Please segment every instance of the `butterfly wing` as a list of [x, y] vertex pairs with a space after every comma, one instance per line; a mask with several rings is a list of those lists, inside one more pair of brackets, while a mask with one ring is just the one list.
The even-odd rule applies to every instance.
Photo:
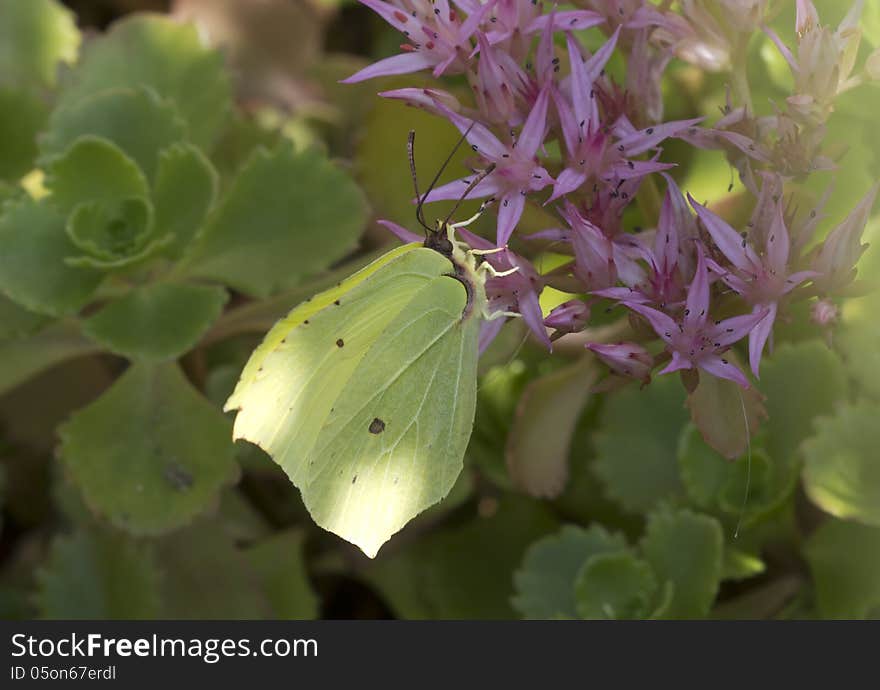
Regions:
[[344, 284], [313, 299], [320, 307], [300, 306], [275, 326], [254, 354], [226, 408], [239, 410], [233, 435], [260, 445], [280, 464], [301, 492], [306, 505], [317, 524], [358, 545], [369, 557], [413, 516], [444, 497], [458, 476], [472, 425], [475, 404], [478, 318], [463, 318], [468, 296], [463, 284], [450, 276], [451, 262], [435, 251], [419, 248], [395, 256], [359, 281]]

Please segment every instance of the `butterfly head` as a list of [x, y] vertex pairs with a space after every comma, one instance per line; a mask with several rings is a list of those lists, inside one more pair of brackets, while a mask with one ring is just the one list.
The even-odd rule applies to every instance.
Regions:
[[453, 254], [456, 247], [454, 243], [453, 230], [449, 224], [437, 219], [435, 229], [428, 231], [424, 242], [425, 247], [436, 251], [451, 259], [453, 258]]

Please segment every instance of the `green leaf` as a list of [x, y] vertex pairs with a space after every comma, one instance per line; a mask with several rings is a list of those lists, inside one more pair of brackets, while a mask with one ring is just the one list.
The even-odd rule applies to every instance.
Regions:
[[153, 552], [147, 545], [106, 530], [95, 529], [57, 537], [52, 544], [47, 563], [38, 575], [39, 586], [37, 596], [41, 618], [68, 620], [73, 619], [142, 619], [159, 617], [159, 579]]
[[362, 193], [345, 173], [331, 164], [321, 153], [313, 150], [296, 153], [288, 143], [271, 152], [259, 149], [240, 172], [226, 198], [221, 202], [192, 246], [185, 269], [191, 275], [220, 281], [251, 295], [263, 297], [293, 285], [328, 268], [353, 248], [365, 221], [366, 207]]
[[67, 213], [79, 204], [94, 201], [118, 202], [127, 199], [139, 198], [145, 201], [149, 199], [149, 187], [143, 174], [136, 164], [114, 144], [108, 140], [90, 136], [79, 138], [60, 158], [53, 161], [47, 172], [45, 183], [51, 194], [51, 201]]
[[29, 311], [4, 296], [0, 295], [0, 342], [7, 340], [25, 337], [30, 335], [48, 322], [49, 318], [44, 315]]
[[153, 193], [156, 233], [160, 236], [172, 236], [172, 243], [169, 247], [170, 252], [179, 255], [190, 242], [202, 226], [216, 199], [218, 183], [218, 176], [211, 163], [197, 148], [188, 144], [179, 144], [164, 150], [160, 155]]
[[48, 114], [46, 104], [26, 89], [13, 89], [0, 87], [0, 151], [4, 152], [0, 158], [0, 179], [15, 181], [33, 169], [37, 151], [36, 136], [44, 127]]
[[186, 125], [172, 104], [162, 101], [151, 89], [140, 88], [104, 91], [67, 106], [56, 109], [49, 120], [48, 130], [40, 142], [41, 162], [44, 166], [65, 153], [72, 144], [83, 137], [96, 137], [110, 141], [135, 162], [149, 180], [154, 178], [160, 151], [186, 138]]
[[236, 620], [269, 618], [272, 612], [269, 598], [262, 587], [260, 573], [252, 565], [246, 551], [238, 548], [230, 536], [212, 520], [200, 520], [192, 525], [156, 541], [157, 561], [164, 575], [162, 585], [163, 617], [181, 620], [198, 619]]
[[671, 511], [663, 509], [650, 515], [641, 546], [645, 558], [652, 566], [660, 581], [671, 581], [674, 585], [673, 598], [666, 616], [672, 618], [701, 618], [707, 615], [717, 593], [722, 571], [723, 536], [720, 524], [713, 518], [686, 510]]
[[679, 446], [678, 455], [681, 478], [689, 498], [700, 508], [707, 509], [716, 505], [719, 493], [731, 475], [730, 461], [724, 459], [706, 443], [696, 426], [691, 422], [682, 431]]
[[723, 580], [742, 580], [750, 578], [763, 573], [766, 569], [766, 565], [760, 557], [750, 553], [729, 546], [725, 546], [722, 564], [722, 574], [721, 576]]
[[124, 297], [109, 304], [84, 322], [83, 331], [106, 349], [131, 359], [173, 359], [190, 350], [219, 316], [228, 298], [226, 291], [223, 287], [160, 283], [134, 289]]
[[766, 406], [768, 412], [766, 450], [781, 472], [792, 465], [797, 459], [796, 451], [801, 442], [811, 433], [813, 418], [831, 413], [836, 401], [844, 397], [846, 393], [846, 382], [844, 368], [839, 358], [824, 345], [816, 340], [792, 345], [787, 344], [778, 348], [772, 357], [763, 363], [761, 387], [767, 397]]
[[578, 615], [585, 619], [637, 619], [649, 616], [658, 587], [657, 580], [649, 565], [631, 553], [622, 552], [593, 555], [584, 565], [577, 577], [574, 588]]
[[558, 496], [564, 488], [568, 477], [569, 455], [573, 433], [593, 385], [599, 374], [593, 357], [584, 357], [576, 363], [532, 380], [525, 389], [518, 403], [506, 449], [507, 466], [514, 483], [532, 496], [540, 498], [552, 498]]
[[505, 459], [505, 444], [509, 434], [517, 403], [530, 379], [532, 374], [521, 360], [515, 359], [501, 366], [492, 366], [480, 379], [478, 385], [478, 396], [475, 414], [474, 426], [467, 450], [467, 459], [485, 476], [492, 482], [505, 490], [509, 490], [513, 487]]
[[130, 198], [119, 201], [89, 201], [77, 205], [67, 220], [66, 231], [73, 244], [86, 255], [67, 258], [68, 265], [107, 270], [123, 267], [144, 259], [163, 245], [160, 241], [150, 241], [153, 233], [153, 208], [144, 199]]
[[229, 421], [188, 384], [177, 365], [171, 363], [162, 365], [135, 364], [126, 371], [107, 392], [90, 405], [76, 412], [59, 430], [61, 456], [91, 509], [104, 516], [114, 524], [135, 534], [159, 534], [181, 526], [206, 509], [216, 498], [219, 489], [233, 481], [237, 474]]
[[73, 62], [76, 58], [80, 40], [73, 13], [54, 0], [3, 0], [0, 4], [0, 82], [26, 86], [38, 85], [42, 87], [51, 87], [55, 85], [57, 65], [61, 62]]
[[[416, 131], [415, 161], [420, 180], [431, 178], [454, 149], [460, 136], [459, 132], [447, 122], [422, 109], [407, 107], [401, 102], [390, 99], [376, 99], [372, 88], [367, 110], [357, 122], [361, 135], [357, 137], [354, 161], [354, 170], [378, 216], [408, 226], [414, 222], [414, 212], [411, 176], [406, 155], [388, 153], [403, 150], [403, 133], [412, 130]], [[443, 185], [467, 173], [467, 147], [459, 147], [438, 182]], [[430, 205], [425, 215], [442, 218], [450, 211], [454, 202], [441, 201]], [[386, 80], [382, 90], [411, 86], [410, 80], [405, 78]], [[461, 218], [468, 218], [475, 210], [474, 203], [465, 202], [461, 209]], [[448, 84], [431, 83], [430, 76], [420, 86], [448, 88]], [[350, 97], [356, 85], [348, 85], [346, 97]]]
[[103, 278], [97, 271], [67, 265], [64, 260], [76, 252], [64, 230], [64, 218], [44, 200], [38, 202], [26, 197], [4, 207], [0, 222], [0, 291], [17, 303], [31, 311], [52, 316], [59, 316], [75, 312], [88, 302]]
[[527, 545], [558, 527], [547, 509], [533, 501], [514, 495], [507, 495], [498, 502], [489, 498], [479, 513], [463, 524], [422, 535], [405, 548], [390, 556], [380, 555], [367, 571], [366, 576], [379, 590], [399, 616], [404, 618], [485, 619], [507, 619], [515, 616], [510, 603], [512, 592], [511, 572], [521, 560]]
[[574, 584], [583, 565], [594, 555], [624, 551], [627, 547], [626, 541], [621, 535], [608, 533], [602, 526], [596, 524], [587, 529], [572, 525], [565, 525], [558, 533], [544, 537], [529, 547], [519, 568], [514, 574], [515, 595], [511, 603], [526, 619], [576, 618], [578, 614], [575, 601]]
[[4, 340], [0, 341], [0, 393], [5, 393], [31, 377], [55, 365], [76, 357], [94, 353], [99, 349], [93, 342], [83, 336], [76, 324], [63, 321], [52, 325], [26, 338]]
[[679, 447], [679, 463], [682, 479], [689, 496], [696, 506], [706, 510], [720, 511], [734, 517], [746, 528], [766, 514], [790, 489], [788, 482], [780, 485], [774, 481], [772, 464], [760, 447], [752, 448], [751, 457], [747, 454], [734, 461], [726, 460], [706, 444], [696, 427], [691, 424], [683, 431]]
[[602, 413], [595, 440], [597, 455], [595, 468], [609, 495], [630, 511], [643, 512], [650, 510], [661, 501], [678, 497], [683, 493], [677, 465], [677, 450], [679, 434], [688, 417], [683, 407], [684, 391], [676, 377], [669, 376], [659, 378], [643, 390], [630, 387], [610, 396]]
[[275, 615], [279, 619], [291, 620], [314, 619], [318, 614], [318, 600], [310, 585], [305, 567], [303, 550], [304, 532], [295, 529], [278, 533], [260, 542], [246, 551], [246, 556], [252, 567], [257, 572]]
[[106, 34], [87, 45], [77, 66], [61, 93], [61, 106], [65, 107], [107, 89], [149, 87], [161, 97], [173, 103], [189, 126], [189, 136], [194, 143], [204, 147], [213, 141], [226, 119], [230, 106], [230, 85], [220, 52], [205, 47], [194, 26], [180, 24], [164, 16], [141, 14], [133, 15], [116, 22]]
[[824, 617], [834, 619], [863, 619], [875, 615], [880, 603], [880, 529], [831, 518], [810, 536], [805, 548], [805, 554], [810, 567], [815, 585], [815, 594], [819, 610]]
[[839, 518], [852, 519], [880, 528], [880, 463], [877, 458], [880, 445], [880, 403], [864, 400], [838, 408], [833, 417], [819, 419], [816, 423], [816, 434], [804, 442], [805, 465], [803, 475], [805, 489], [812, 500], [825, 511]]

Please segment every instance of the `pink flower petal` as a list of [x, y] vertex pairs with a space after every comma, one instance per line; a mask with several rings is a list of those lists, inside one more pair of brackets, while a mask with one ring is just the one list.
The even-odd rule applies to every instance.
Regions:
[[436, 63], [435, 57], [424, 51], [415, 51], [386, 58], [366, 67], [355, 74], [341, 81], [346, 84], [356, 83], [377, 77], [413, 73], [432, 66]]
[[695, 118], [695, 119], [675, 121], [656, 125], [637, 131], [622, 139], [618, 143], [618, 147], [624, 147], [622, 152], [626, 157], [636, 156], [654, 148], [667, 138], [674, 136], [680, 132], [701, 122], [704, 118]]
[[520, 155], [527, 157], [533, 157], [542, 143], [545, 136], [547, 111], [549, 100], [549, 88], [545, 86], [541, 91], [521, 131], [516, 145]]
[[777, 311], [777, 307], [776, 303], [771, 303], [766, 310], [760, 310], [764, 312], [763, 318], [752, 328], [749, 334], [749, 350], [750, 366], [752, 371], [756, 378], [759, 378], [760, 359], [765, 345], [771, 334], [775, 320]]
[[741, 370], [735, 365], [721, 358], [720, 356], [710, 355], [701, 359], [699, 363], [700, 368], [717, 377], [730, 380], [738, 384], [744, 389], [751, 388], [748, 380]]
[[729, 225], [719, 217], [700, 204], [688, 193], [689, 201], [710, 234], [715, 243], [729, 261], [739, 269], [752, 273], [756, 273], [760, 266], [760, 261], [750, 246], [743, 247], [743, 241], [740, 235]]
[[384, 227], [390, 231], [404, 243], [411, 243], [415, 242], [422, 243], [424, 242], [424, 236], [414, 233], [400, 225], [392, 221], [380, 219], [375, 222]]
[[500, 203], [498, 209], [497, 242], [497, 246], [505, 246], [522, 215], [525, 203], [525, 195], [517, 191], [505, 194]]

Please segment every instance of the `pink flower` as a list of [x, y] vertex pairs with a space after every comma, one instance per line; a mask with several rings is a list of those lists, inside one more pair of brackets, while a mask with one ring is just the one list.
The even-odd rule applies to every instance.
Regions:
[[[565, 30], [583, 30], [602, 23], [606, 20], [598, 13], [586, 10], [553, 11], [549, 14], [543, 14], [541, 5], [530, 0], [496, 0], [489, 3], [492, 7], [486, 18], [485, 24], [488, 41], [491, 45], [500, 45], [506, 53], [518, 60], [524, 59], [529, 51], [530, 39], [534, 34], [544, 31], [549, 24], [550, 31]], [[479, 11], [482, 0], [459, 0], [458, 4], [470, 14]]]
[[583, 329], [588, 321], [590, 316], [590, 309], [586, 302], [580, 299], [574, 299], [565, 302], [553, 309], [550, 313], [544, 320], [544, 325], [555, 330], [557, 335], [569, 333], [577, 332]]
[[784, 220], [781, 197], [777, 197], [772, 213], [766, 224], [754, 229], [758, 239], [763, 239], [763, 245], [751, 243], [719, 217], [690, 197], [691, 204], [719, 250], [730, 263], [729, 269], [711, 261], [710, 266], [729, 287], [744, 297], [746, 301], [754, 307], [754, 313], [762, 313], [766, 315], [749, 334], [749, 348], [751, 369], [757, 378], [763, 349], [772, 331], [780, 300], [797, 286], [816, 275], [814, 271], [790, 272], [789, 263], [790, 244], [789, 233]]
[[701, 369], [712, 375], [734, 381], [744, 388], [750, 387], [748, 381], [742, 372], [722, 356], [732, 345], [747, 335], [768, 313], [764, 309], [745, 315], [714, 322], [709, 320], [709, 302], [710, 290], [706, 260], [702, 250], [698, 249], [698, 258], [696, 271], [688, 292], [686, 304], [681, 320], [676, 320], [665, 313], [645, 305], [623, 302], [624, 306], [643, 316], [665, 343], [672, 356], [671, 362], [659, 374], [663, 374], [686, 369]]
[[666, 170], [675, 166], [650, 160], [636, 160], [636, 157], [656, 148], [665, 139], [701, 121], [697, 119], [666, 123], [638, 130], [622, 117], [612, 130], [601, 126], [595, 84], [616, 45], [619, 34], [619, 29], [596, 54], [584, 61], [580, 45], [572, 35], [567, 36], [568, 49], [571, 72], [569, 83], [570, 98], [566, 99], [554, 89], [553, 96], [559, 117], [568, 158], [566, 168], [559, 174], [550, 201], [577, 190], [590, 182], [599, 181], [609, 183], [639, 179], [651, 173]]
[[875, 184], [862, 200], [853, 210], [843, 222], [831, 231], [813, 258], [812, 267], [818, 275], [813, 281], [821, 294], [832, 294], [840, 291], [854, 281], [857, 273], [856, 263], [868, 246], [861, 243], [861, 237], [877, 195], [880, 184]]
[[657, 305], [662, 309], [679, 304], [684, 300], [685, 284], [694, 271], [694, 241], [698, 235], [695, 221], [683, 199], [681, 192], [671, 177], [666, 176], [668, 187], [661, 210], [658, 226], [654, 236], [653, 248], [643, 247], [642, 253], [650, 268], [645, 280], [635, 287], [614, 287], [593, 292], [596, 296], [635, 303]]
[[654, 364], [654, 358], [642, 347], [634, 343], [623, 342], [616, 344], [599, 344], [595, 343], [587, 344], [586, 347], [596, 354], [614, 373], [641, 381], [644, 385], [649, 382]]
[[545, 230], [530, 237], [557, 240], [571, 244], [575, 259], [573, 267], [574, 276], [589, 291], [593, 292], [614, 286], [620, 281], [630, 286], [640, 283], [644, 278], [644, 270], [637, 264], [637, 259], [641, 254], [641, 246], [630, 234], [622, 233], [615, 237], [609, 237], [598, 227], [583, 216], [573, 204], [567, 201], [559, 212], [568, 224], [568, 228]]
[[773, 41], [788, 63], [795, 81], [795, 94], [787, 100], [791, 112], [811, 124], [823, 123], [830, 114], [834, 98], [854, 84], [850, 77], [854, 67], [861, 36], [858, 23], [862, 8], [863, 0], [856, 0], [836, 31], [820, 24], [818, 14], [811, 0], [797, 0], [796, 30], [797, 34], [797, 56], [788, 48], [774, 31], [765, 26], [765, 32]]
[[[543, 141], [546, 127], [549, 87], [545, 87], [540, 94], [516, 140], [504, 145], [485, 125], [470, 120], [438, 104], [441, 111], [466, 137], [473, 150], [488, 164], [494, 164], [495, 168], [470, 194], [471, 198], [494, 197], [498, 202], [497, 246], [505, 246], [522, 215], [527, 194], [542, 189], [553, 182], [553, 178], [537, 161], [536, 154]], [[471, 180], [469, 176], [434, 189], [427, 197], [426, 201], [458, 199]]]
[[410, 73], [432, 68], [435, 78], [447, 72], [461, 72], [465, 70], [472, 50], [471, 38], [485, 15], [491, 7], [491, 3], [479, 6], [465, 19], [445, 0], [360, 0], [406, 37], [408, 42], [400, 46], [404, 53], [384, 59], [365, 68], [343, 81], [343, 83], [354, 83], [377, 77]]

